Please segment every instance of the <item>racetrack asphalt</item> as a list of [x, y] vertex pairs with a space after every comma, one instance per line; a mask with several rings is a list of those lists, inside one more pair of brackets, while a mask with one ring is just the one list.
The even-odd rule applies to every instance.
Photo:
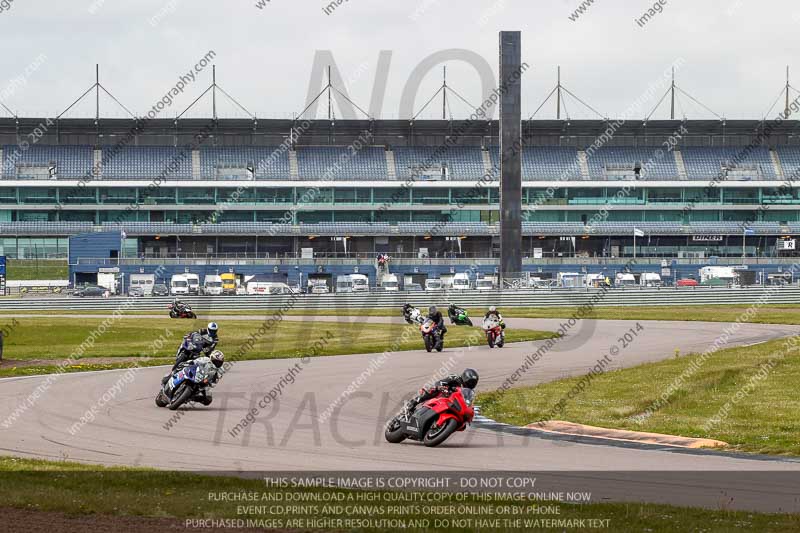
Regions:
[[[446, 348], [441, 354], [417, 351], [325, 357], [236, 362], [216, 389], [214, 403], [210, 407], [190, 406], [176, 413], [155, 407], [153, 401], [165, 368], [140, 368], [120, 387], [125, 370], [60, 375], [5, 429], [2, 422], [49, 379], [45, 376], [0, 379], [0, 454], [49, 459], [64, 459], [106, 465], [133, 465], [192, 471], [385, 471], [400, 472], [445, 470], [470, 471], [535, 471], [544, 483], [594, 492], [593, 501], [634, 501], [800, 513], [800, 461], [710, 452], [691, 453], [662, 447], [617, 445], [584, 439], [561, 439], [499, 429], [490, 423], [478, 423], [434, 450], [409, 441], [394, 446], [383, 439], [383, 425], [419, 387], [442, 373], [474, 366], [482, 375], [478, 391], [498, 388], [543, 341], [510, 344], [501, 349], [489, 349], [479, 335], [473, 348]], [[641, 321], [644, 330], [624, 349], [618, 341], [636, 322], [581, 320], [546, 355], [520, 376], [516, 385], [531, 385], [586, 372], [615, 345], [619, 348], [610, 368], [621, 368], [672, 357], [677, 348], [683, 353], [702, 352], [724, 333], [727, 323]], [[725, 346], [749, 345], [798, 333], [795, 325], [740, 324]], [[509, 318], [509, 327], [555, 331], [568, 320]], [[376, 317], [287, 317], [287, 320], [393, 322], [398, 319]], [[239, 432], [230, 432], [254, 408], [256, 421]], [[267, 404], [262, 399], [284, 379], [278, 399]], [[254, 319], [241, 316], [214, 316], [218, 322]], [[293, 365], [300, 365], [291, 384], [285, 377]], [[344, 391], [361, 376], [366, 377], [348, 396]], [[787, 472], [790, 477], [764, 476], [759, 472]], [[346, 399], [338, 409], [328, 409], [340, 398]], [[91, 410], [93, 421], [78, 423]]]

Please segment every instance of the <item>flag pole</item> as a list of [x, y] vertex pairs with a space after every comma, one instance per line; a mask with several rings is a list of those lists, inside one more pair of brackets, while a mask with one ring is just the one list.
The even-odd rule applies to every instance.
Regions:
[[633, 235], [633, 258], [636, 259], [636, 242], [637, 230], [634, 226]]

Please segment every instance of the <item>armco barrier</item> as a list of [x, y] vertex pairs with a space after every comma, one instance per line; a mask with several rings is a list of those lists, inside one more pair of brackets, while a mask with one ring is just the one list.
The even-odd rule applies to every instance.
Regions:
[[[195, 296], [181, 298], [200, 311], [274, 310], [282, 308], [330, 310], [353, 308], [398, 308], [407, 302], [419, 306], [454, 304], [467, 307], [486, 307], [493, 305], [504, 307], [571, 307], [590, 303], [594, 298], [598, 306], [696, 306], [718, 304], [751, 304], [764, 300], [770, 304], [800, 304], [800, 287], [694, 288], [628, 289], [607, 289], [603, 295], [601, 289], [563, 289], [512, 291], [415, 292], [385, 292], [303, 295], [290, 307], [288, 295], [228, 296], [215, 297]], [[22, 299], [0, 298], [0, 311], [46, 310], [56, 312], [60, 310], [113, 310], [119, 308], [127, 298], [27, 297]], [[139, 311], [147, 310], [167, 312], [167, 306], [173, 299], [169, 297], [130, 298], [131, 302], [124, 307], [128, 310]]]

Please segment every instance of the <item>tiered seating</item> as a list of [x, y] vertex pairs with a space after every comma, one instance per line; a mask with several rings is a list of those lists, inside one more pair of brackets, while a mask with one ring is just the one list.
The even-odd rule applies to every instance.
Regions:
[[388, 178], [385, 149], [381, 147], [371, 146], [356, 150], [345, 147], [302, 147], [297, 150], [298, 172], [301, 179], [371, 180]]
[[[536, 146], [534, 147], [524, 147], [522, 151], [522, 170], [523, 180], [529, 181], [558, 180], [563, 174], [566, 179], [574, 180], [581, 179], [581, 172], [578, 163], [576, 148], [556, 146]], [[493, 168], [500, 168], [500, 156], [498, 147], [494, 147], [489, 150]]]
[[[91, 173], [93, 161], [93, 148], [89, 146], [74, 146], [34, 144], [29, 146], [27, 150], [13, 145], [3, 147], [3, 177], [23, 179], [27, 177], [32, 177], [28, 170], [35, 166], [45, 170], [52, 164], [56, 164], [56, 178], [79, 178]], [[6, 164], [6, 161], [14, 161], [14, 165]], [[20, 156], [15, 156], [15, 150]]]
[[135, 146], [117, 147], [112, 145], [103, 147], [102, 179], [154, 179], [160, 176], [164, 176], [168, 179], [192, 179], [192, 173], [191, 152], [184, 148], [157, 146]]
[[759, 175], [752, 175], [752, 179], [758, 179], [760, 175], [764, 179], [777, 179], [772, 161], [768, 149], [763, 147], [754, 148], [745, 156], [746, 147], [682, 147], [681, 151], [686, 167], [688, 178], [693, 179], [707, 180], [719, 176], [723, 165], [732, 164], [738, 159], [738, 167], [744, 167], [755, 166], [759, 171]]
[[800, 147], [778, 147], [776, 151], [780, 160], [784, 175], [787, 179], [792, 178], [797, 179], [800, 175]]
[[206, 179], [233, 177], [240, 178], [242, 170], [255, 169], [257, 179], [265, 179], [286, 180], [290, 179], [289, 157], [288, 151], [279, 147], [263, 146], [209, 147], [200, 148], [200, 166], [201, 176]]
[[676, 179], [678, 175], [678, 169], [672, 152], [666, 152], [662, 150], [663, 158], [656, 157], [658, 147], [603, 147], [593, 152], [591, 156], [587, 156], [591, 179], [605, 179], [607, 175], [606, 169], [625, 168], [632, 171], [638, 162], [643, 168], [647, 164], [647, 170], [641, 174], [640, 179], [652, 179], [663, 180]]
[[426, 175], [441, 177], [443, 165], [448, 168], [448, 178], [452, 180], [466, 180], [479, 179], [486, 174], [480, 146], [454, 146], [446, 148], [432, 147], [398, 147], [394, 148], [395, 163], [397, 176], [408, 177], [414, 174], [421, 178]]

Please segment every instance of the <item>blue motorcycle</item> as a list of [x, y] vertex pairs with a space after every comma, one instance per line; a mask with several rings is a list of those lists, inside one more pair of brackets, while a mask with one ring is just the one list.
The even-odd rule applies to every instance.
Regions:
[[209, 386], [209, 379], [210, 375], [208, 365], [198, 365], [193, 362], [189, 362], [179, 367], [165, 382], [154, 401], [158, 407], [167, 407], [171, 410], [177, 410], [180, 406], [189, 401], [195, 401], [207, 406], [211, 404], [212, 398], [206, 394], [206, 390]]

